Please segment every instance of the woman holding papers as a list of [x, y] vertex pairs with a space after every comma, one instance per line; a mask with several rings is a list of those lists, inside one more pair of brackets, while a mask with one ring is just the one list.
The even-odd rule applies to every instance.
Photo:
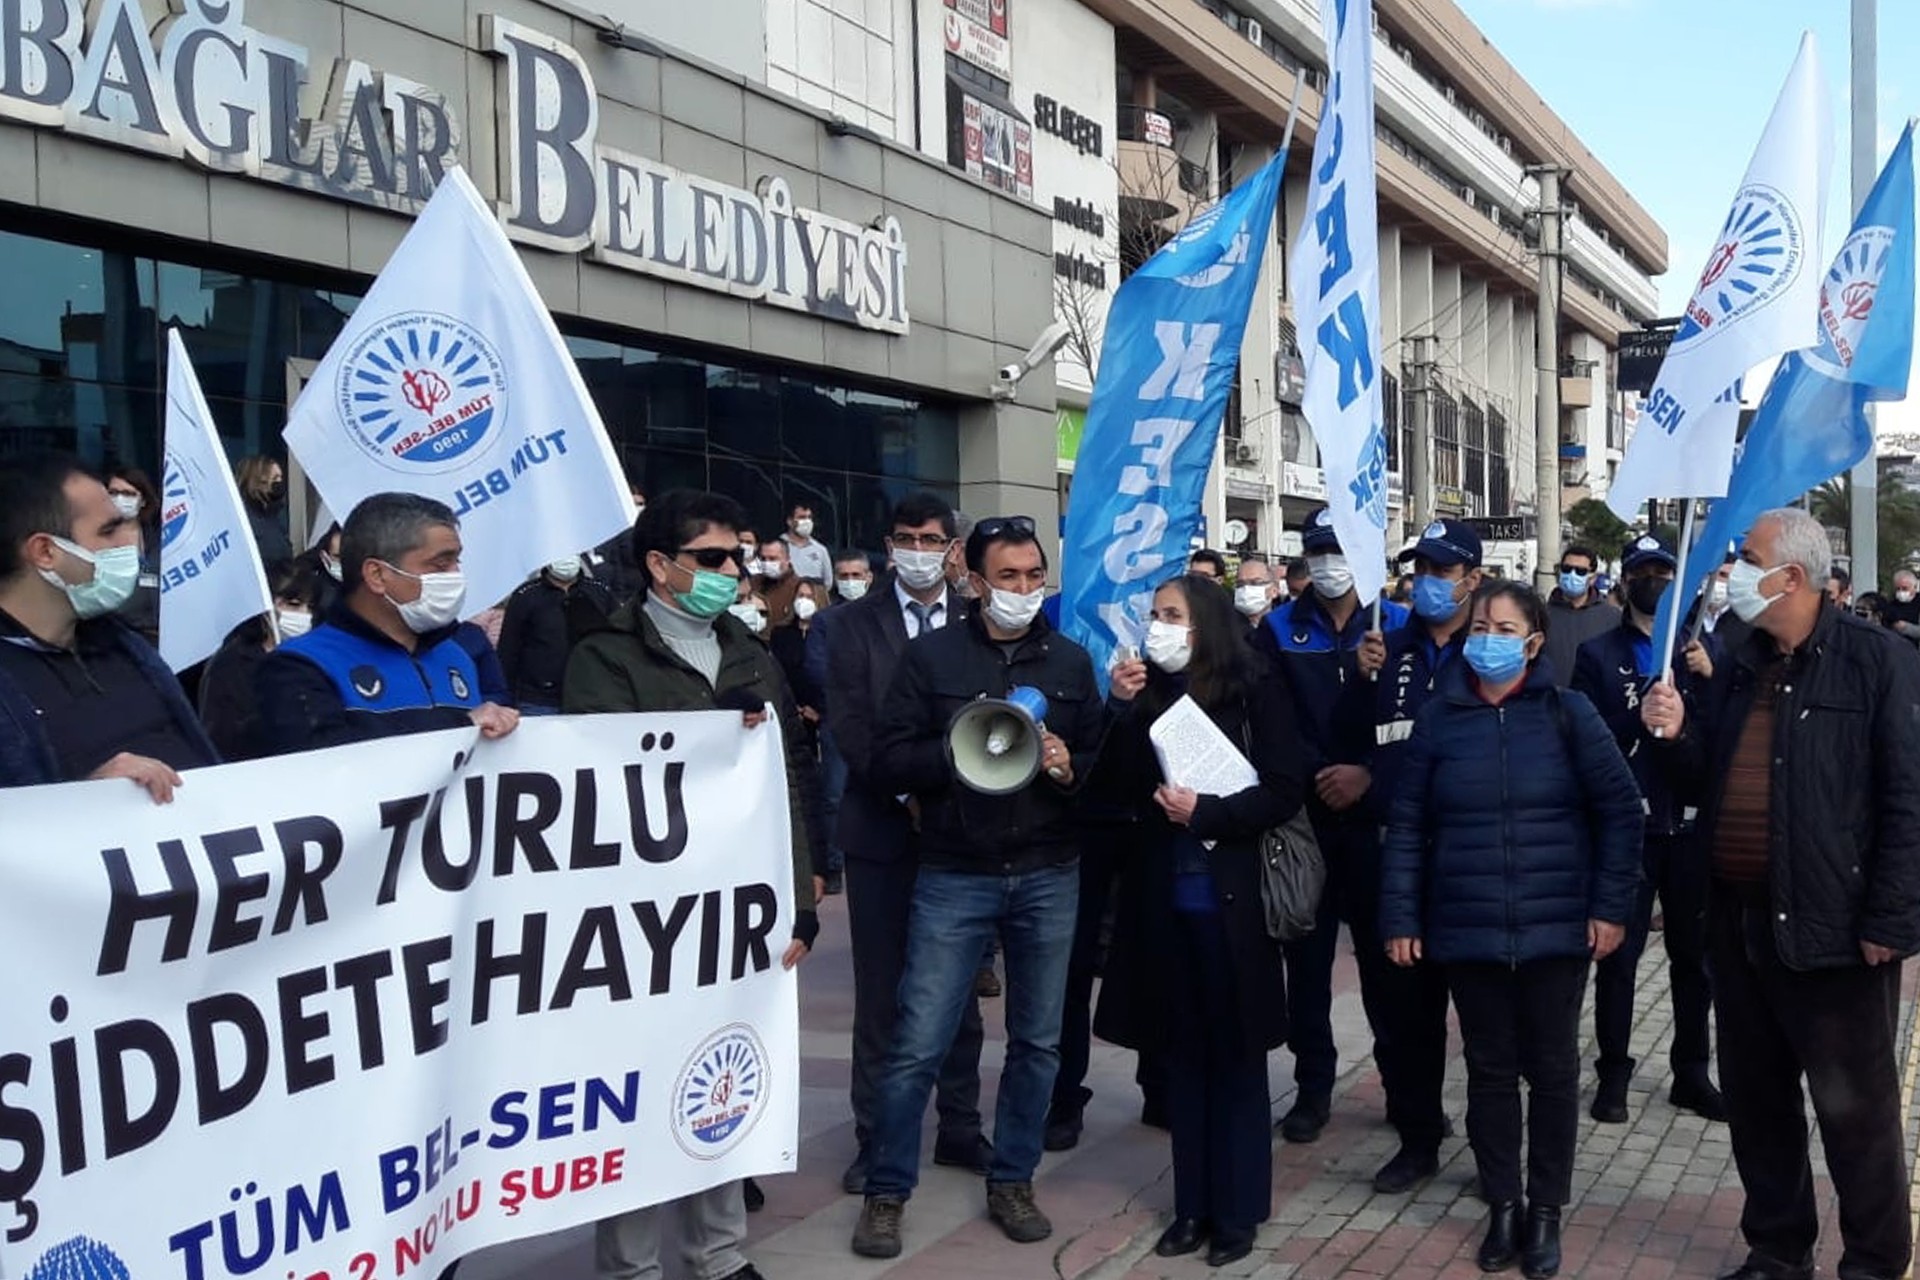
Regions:
[[[1492, 1218], [1477, 1261], [1489, 1273], [1521, 1264], [1527, 1277], [1553, 1276], [1561, 1263], [1559, 1211], [1569, 1200], [1578, 1118], [1580, 1012], [1590, 964], [1619, 947], [1638, 889], [1643, 824], [1639, 792], [1608, 727], [1584, 695], [1555, 687], [1549, 664], [1538, 661], [1546, 640], [1547, 614], [1537, 595], [1519, 583], [1496, 580], [1474, 594], [1463, 664], [1454, 663], [1416, 721], [1403, 763], [1383, 852], [1380, 928], [1391, 960], [1405, 966], [1423, 957], [1444, 967], [1458, 1016], [1468, 1069], [1468, 1132]], [[1522, 1210], [1522, 1112], [1519, 1079], [1528, 1082], [1526, 1212]]]
[[[1297, 811], [1306, 794], [1306, 769], [1284, 687], [1260, 676], [1230, 596], [1206, 577], [1186, 575], [1156, 591], [1145, 647], [1149, 662], [1123, 661], [1112, 672], [1111, 697], [1118, 715], [1095, 773], [1097, 787], [1136, 806], [1144, 829], [1135, 863], [1126, 871], [1095, 1029], [1103, 1039], [1158, 1056], [1166, 1063], [1175, 1178], [1175, 1220], [1156, 1245], [1161, 1257], [1191, 1253], [1210, 1242], [1207, 1263], [1219, 1267], [1247, 1255], [1271, 1198], [1270, 1108], [1265, 1056], [1287, 1036], [1284, 970], [1278, 945], [1266, 933], [1260, 890], [1259, 837]], [[1226, 794], [1180, 785], [1209, 776]]]

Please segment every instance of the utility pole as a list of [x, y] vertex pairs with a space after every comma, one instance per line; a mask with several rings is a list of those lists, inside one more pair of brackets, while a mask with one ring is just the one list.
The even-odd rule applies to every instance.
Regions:
[[1561, 296], [1562, 213], [1560, 187], [1563, 171], [1558, 165], [1530, 165], [1526, 171], [1539, 179], [1538, 303], [1536, 313], [1537, 418], [1536, 429], [1536, 515], [1538, 546], [1535, 580], [1543, 594], [1551, 589], [1562, 551], [1562, 496], [1559, 453], [1559, 331]]
[[[1851, 59], [1851, 144], [1852, 208], [1856, 215], [1870, 193], [1876, 176], [1877, 126], [1877, 0], [1852, 0]], [[1877, 530], [1878, 483], [1877, 444], [1852, 471], [1849, 542], [1852, 578], [1857, 592], [1879, 590]], [[1872, 405], [1866, 409], [1870, 426], [1876, 422]]]
[[1412, 455], [1408, 461], [1410, 473], [1407, 495], [1412, 527], [1416, 536], [1435, 518], [1431, 395], [1433, 371], [1433, 335], [1421, 335], [1407, 339], [1412, 354], [1407, 363], [1408, 385], [1413, 392]]

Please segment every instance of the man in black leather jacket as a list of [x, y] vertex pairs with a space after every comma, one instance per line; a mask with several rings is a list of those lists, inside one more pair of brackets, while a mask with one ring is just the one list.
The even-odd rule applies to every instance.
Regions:
[[1730, 605], [1756, 629], [1688, 703], [1663, 683], [1641, 705], [1647, 728], [1663, 736], [1675, 785], [1700, 803], [1698, 834], [1711, 866], [1708, 957], [1721, 1040], [1720, 1065], [1734, 1152], [1747, 1198], [1741, 1225], [1751, 1251], [1736, 1280], [1795, 1280], [1811, 1276], [1819, 1223], [1800, 1088], [1807, 1081], [1838, 1199], [1844, 1248], [1838, 1274], [1862, 1279], [1903, 1275], [1912, 1253], [1895, 1036], [1902, 960], [1920, 950], [1920, 656], [1891, 633], [1838, 611], [1823, 597], [1830, 552], [1824, 529], [1803, 511], [1778, 508], [1757, 518], [1729, 580]]
[[[938, 1068], [954, 1039], [985, 944], [997, 934], [1007, 954], [1007, 1046], [987, 1189], [989, 1215], [1015, 1243], [1038, 1242], [1051, 1234], [1051, 1225], [1033, 1201], [1032, 1183], [1059, 1058], [1058, 1042], [1077, 904], [1078, 837], [1073, 811], [1075, 789], [1091, 769], [1106, 719], [1087, 652], [1047, 626], [1039, 611], [1046, 592], [1046, 560], [1029, 517], [1001, 517], [979, 520], [966, 542], [966, 561], [979, 609], [964, 621], [927, 634], [908, 644], [881, 711], [870, 762], [874, 783], [887, 793], [910, 795], [918, 813], [917, 874], [894, 1048], [881, 1079], [864, 1210], [853, 1238], [853, 1251], [869, 1258], [899, 1255], [902, 1210], [917, 1181], [922, 1119]], [[1017, 685], [1037, 689], [1048, 701], [1038, 771], [1011, 794], [991, 795], [970, 789], [957, 775], [945, 741], [954, 714], [982, 696], [1002, 698]]]

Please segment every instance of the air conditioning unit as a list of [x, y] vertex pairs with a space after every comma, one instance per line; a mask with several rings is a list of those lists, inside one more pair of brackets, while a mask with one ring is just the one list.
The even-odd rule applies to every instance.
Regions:
[[1263, 46], [1263, 28], [1261, 23], [1255, 19], [1250, 17], [1245, 20], [1243, 32], [1247, 40], [1257, 47]]
[[1242, 440], [1230, 442], [1231, 458], [1236, 465], [1257, 465], [1260, 460], [1260, 453], [1258, 447], [1252, 442]]

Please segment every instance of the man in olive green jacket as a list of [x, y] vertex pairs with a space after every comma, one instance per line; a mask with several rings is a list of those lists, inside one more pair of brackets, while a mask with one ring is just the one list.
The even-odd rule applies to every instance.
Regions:
[[[740, 532], [748, 527], [746, 514], [733, 499], [710, 493], [678, 491], [659, 496], [645, 508], [633, 532], [634, 558], [647, 576], [648, 590], [616, 612], [604, 628], [582, 637], [569, 657], [561, 704], [565, 713], [729, 710], [742, 713], [751, 731], [771, 715], [780, 716], [786, 746], [796, 921], [782, 964], [790, 970], [806, 955], [818, 931], [815, 883], [802, 812], [810, 762], [804, 757], [795, 703], [772, 653], [726, 612], [738, 593]], [[759, 1273], [740, 1251], [747, 1230], [742, 1184], [733, 1182], [663, 1205], [634, 1211], [598, 1224], [597, 1267], [604, 1280], [626, 1280], [659, 1271], [661, 1209], [677, 1211], [687, 1272], [700, 1280], [759, 1280]]]

